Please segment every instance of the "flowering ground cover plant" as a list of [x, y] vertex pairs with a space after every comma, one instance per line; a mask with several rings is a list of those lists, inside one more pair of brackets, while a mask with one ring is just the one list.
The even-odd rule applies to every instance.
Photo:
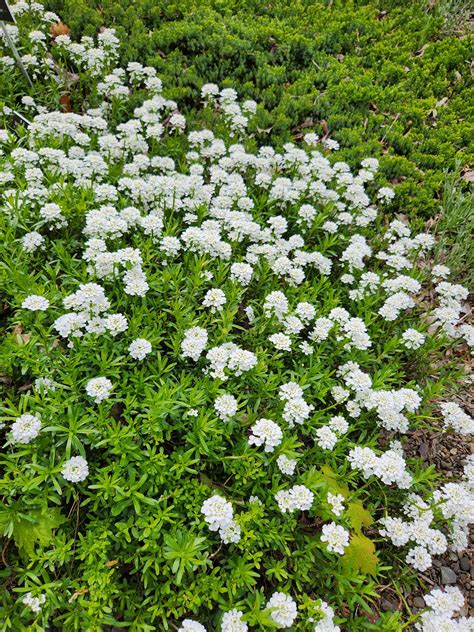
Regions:
[[198, 102], [201, 85], [210, 82], [237, 89], [241, 98], [258, 100], [258, 110], [250, 130], [263, 145], [268, 143], [268, 132], [278, 145], [300, 137], [308, 130], [330, 135], [341, 144], [341, 158], [356, 169], [364, 157], [374, 156], [380, 159], [379, 176], [390, 186], [397, 183], [397, 195], [391, 208], [426, 218], [437, 213], [444, 182], [444, 169], [455, 169], [456, 162], [467, 169], [473, 162], [472, 142], [473, 90], [470, 72], [472, 23], [471, 3], [461, 0], [360, 0], [353, 2], [334, 2], [330, 0], [271, 0], [178, 0], [48, 0], [47, 7], [58, 13], [76, 36], [93, 36], [103, 26], [114, 26], [121, 41], [120, 55], [123, 65], [135, 60], [156, 67], [168, 97], [177, 100], [188, 119], [199, 118]]
[[[338, 142], [308, 132], [300, 145], [260, 146], [246, 132], [257, 106], [253, 100], [239, 101], [236, 91], [209, 82], [201, 87], [203, 128], [192, 129], [174, 101], [165, 98], [155, 69], [137, 63], [116, 67], [118, 39], [111, 29], [79, 42], [49, 29], [58, 19], [37, 4], [16, 4], [19, 43], [35, 41], [37, 74], [46, 76], [44, 102], [23, 100], [32, 120], [30, 127], [12, 129], [8, 108], [4, 109], [0, 161], [3, 249], [1, 280], [6, 332], [0, 347], [3, 387], [0, 527], [4, 536], [1, 613], [4, 630], [161, 630], [241, 632], [270, 629], [326, 631], [349, 630], [473, 630], [472, 620], [458, 615], [465, 601], [457, 588], [430, 590], [423, 613], [373, 612], [381, 581], [415, 585], [437, 555], [467, 547], [467, 526], [473, 519], [474, 459], [468, 458], [460, 481], [446, 483], [403, 449], [411, 430], [439, 425], [440, 432], [473, 433], [473, 419], [446, 394], [462, 370], [442, 364], [435, 373], [429, 359], [456, 345], [473, 344], [473, 328], [461, 319], [468, 290], [450, 280], [449, 268], [432, 261], [433, 238], [398, 218], [386, 219], [396, 192], [378, 182], [378, 159], [367, 156], [355, 171], [338, 158]], [[82, 110], [70, 113], [48, 107], [47, 84], [68, 73], [83, 77]]]

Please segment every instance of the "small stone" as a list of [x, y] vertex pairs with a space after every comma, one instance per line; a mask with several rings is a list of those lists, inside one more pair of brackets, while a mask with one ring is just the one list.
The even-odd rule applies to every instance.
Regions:
[[451, 568], [444, 566], [442, 566], [440, 570], [441, 570], [441, 583], [445, 585], [448, 584], [456, 584], [457, 582], [457, 577], [455, 573]]
[[469, 571], [470, 569], [470, 561], [467, 557], [463, 557], [460, 561], [460, 566], [463, 571]]
[[428, 456], [429, 451], [429, 447], [427, 443], [424, 442], [419, 445], [419, 452], [420, 456], [424, 459]]
[[382, 599], [381, 603], [381, 607], [383, 611], [389, 611], [396, 612], [398, 609], [397, 604], [385, 598], [386, 599]]
[[413, 601], [413, 605], [417, 608], [422, 609], [426, 607], [425, 601], [424, 601], [423, 597], [418, 596], [416, 597], [415, 597]]

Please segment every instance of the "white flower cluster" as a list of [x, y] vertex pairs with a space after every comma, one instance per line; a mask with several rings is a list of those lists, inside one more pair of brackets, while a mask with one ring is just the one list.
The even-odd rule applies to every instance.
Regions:
[[395, 484], [401, 489], [406, 489], [410, 487], [412, 483], [412, 476], [406, 469], [406, 464], [402, 452], [398, 448], [385, 451], [381, 456], [377, 456], [371, 448], [357, 446], [349, 451], [348, 456], [348, 460], [352, 469], [358, 469], [362, 471], [364, 478], [368, 479], [371, 476], [375, 476], [381, 479], [387, 485]]
[[216, 84], [206, 84], [202, 86], [201, 95], [204, 101], [212, 103], [222, 112], [229, 126], [231, 136], [235, 134], [239, 135], [246, 131], [248, 123], [248, 115], [256, 114], [257, 104], [251, 100], [246, 101], [240, 106], [237, 101], [237, 94], [235, 90], [228, 88], [220, 90]]
[[223, 614], [221, 628], [221, 632], [248, 632], [249, 628], [246, 622], [242, 621], [243, 612], [237, 609], [233, 609]]
[[294, 600], [290, 596], [280, 592], [274, 592], [266, 605], [266, 609], [270, 610], [270, 618], [276, 623], [278, 628], [288, 628], [292, 626], [297, 616], [297, 606]]
[[49, 301], [45, 297], [36, 295], [29, 295], [22, 303], [22, 308], [32, 311], [46, 311], [49, 306]]
[[322, 426], [316, 430], [315, 435], [316, 436], [315, 441], [319, 447], [325, 450], [332, 450], [335, 446], [339, 438], [347, 432], [349, 428], [348, 422], [341, 416], [333, 416], [327, 424]]
[[41, 428], [41, 421], [37, 416], [29, 414], [23, 414], [15, 420], [11, 427], [12, 438], [15, 443], [26, 444], [30, 442], [39, 435]]
[[416, 628], [424, 632], [472, 632], [474, 629], [474, 618], [459, 617], [454, 619], [453, 617], [464, 605], [464, 598], [459, 588], [448, 586], [443, 589], [437, 588], [432, 589], [431, 592], [424, 596], [425, 602], [429, 610], [421, 614], [421, 619], [420, 623], [416, 624]]
[[289, 475], [293, 475], [297, 464], [296, 460], [288, 458], [285, 454], [280, 454], [277, 459], [277, 465], [281, 473]]
[[447, 402], [440, 405], [441, 410], [444, 420], [444, 425], [445, 429], [452, 429], [459, 434], [466, 435], [474, 434], [474, 419], [462, 410], [460, 406], [453, 402]]
[[[332, 607], [328, 604], [321, 600], [317, 610], [319, 610], [317, 623], [315, 625], [313, 632], [340, 632], [340, 627], [334, 624], [334, 611]], [[313, 618], [308, 621], [313, 622]]]
[[[445, 553], [448, 548], [459, 551], [467, 547], [468, 525], [474, 521], [474, 456], [471, 454], [464, 469], [464, 480], [458, 483], [448, 483], [435, 490], [430, 503], [414, 494], [409, 496], [404, 508], [405, 513], [410, 520], [387, 516], [380, 521], [383, 527], [379, 532], [397, 547], [404, 546], [412, 541], [416, 546], [409, 550], [405, 560], [419, 571], [423, 572], [432, 565], [432, 556]], [[435, 519], [435, 507], [438, 507], [449, 528], [448, 537], [441, 531], [431, 526]]]
[[468, 546], [468, 525], [474, 523], [474, 455], [470, 455], [464, 468], [464, 475], [462, 481], [455, 483], [446, 483], [433, 493], [433, 500], [439, 505], [442, 516], [450, 523], [450, 532], [451, 548], [456, 551], [461, 551]]
[[206, 628], [200, 623], [194, 620], [188, 619], [184, 619], [180, 627], [178, 628], [178, 632], [207, 632]]
[[289, 427], [293, 428], [295, 424], [302, 425], [310, 416], [315, 407], [307, 403], [303, 397], [303, 390], [295, 382], [289, 382], [289, 383], [282, 385], [279, 390], [279, 399], [285, 402], [282, 415], [284, 420], [288, 423]]
[[208, 333], [204, 328], [198, 327], [193, 327], [184, 331], [184, 337], [181, 346], [182, 357], [191, 357], [195, 361], [197, 361], [206, 347], [208, 340]]
[[333, 522], [323, 525], [322, 532], [321, 541], [326, 542], [327, 550], [343, 555], [345, 549], [349, 544], [349, 532], [341, 526]]
[[214, 288], [207, 292], [202, 303], [203, 306], [210, 308], [211, 313], [222, 310], [222, 309], [226, 302], [226, 298], [224, 292], [218, 288]]
[[221, 538], [224, 543], [237, 543], [240, 539], [240, 528], [233, 518], [233, 508], [230, 502], [218, 495], [215, 495], [203, 502], [201, 510], [209, 527], [213, 531], [218, 531]]
[[412, 328], [408, 328], [402, 335], [402, 344], [408, 349], [412, 350], [416, 350], [420, 348], [424, 343], [426, 339], [425, 335]]
[[460, 320], [463, 307], [462, 302], [466, 300], [468, 296], [468, 290], [463, 286], [456, 284], [452, 284], [446, 281], [442, 281], [434, 288], [439, 298], [439, 306], [433, 312], [433, 316], [436, 325], [440, 327], [449, 337], [456, 337], [457, 333], [456, 326]]
[[80, 289], [63, 300], [65, 308], [74, 310], [56, 319], [53, 326], [63, 338], [74, 338], [81, 337], [86, 333], [101, 334], [107, 332], [114, 337], [128, 329], [128, 322], [126, 317], [121, 313], [107, 314], [110, 304], [103, 289], [100, 285], [94, 283], [80, 284]]
[[76, 456], [71, 458], [64, 463], [61, 472], [65, 480], [75, 483], [80, 482], [86, 479], [89, 473], [88, 463], [86, 459], [80, 456]]
[[395, 390], [373, 390], [371, 377], [361, 371], [358, 363], [349, 362], [338, 368], [338, 375], [342, 377], [346, 387], [354, 392], [354, 399], [346, 402], [347, 412], [354, 417], [358, 417], [363, 408], [377, 413], [377, 422], [387, 430], [405, 433], [409, 430], [409, 419], [403, 414], [404, 410], [413, 414], [421, 404], [421, 398], [415, 390], [406, 388]]
[[344, 510], [344, 496], [341, 494], [336, 494], [328, 493], [328, 504], [330, 505], [332, 513], [338, 517]]
[[281, 443], [283, 436], [281, 428], [274, 422], [268, 419], [262, 418], [257, 421], [251, 428], [251, 433], [249, 437], [249, 444], [259, 446], [264, 446], [264, 452], [273, 452], [277, 446]]
[[308, 488], [303, 485], [295, 485], [288, 490], [281, 490], [275, 495], [275, 499], [282, 513], [291, 512], [298, 510], [304, 511], [311, 509], [314, 499], [314, 495]]
[[236, 414], [238, 406], [237, 401], [232, 395], [226, 393], [220, 396], [215, 400], [214, 407], [220, 419], [224, 421], [227, 421]]
[[100, 403], [105, 400], [109, 398], [113, 385], [111, 381], [107, 378], [103, 377], [99, 377], [97, 378], [93, 378], [87, 382], [86, 387], [86, 391], [87, 395], [93, 399], [95, 403]]
[[210, 368], [207, 370], [212, 377], [217, 378], [223, 381], [227, 380], [226, 369], [237, 377], [250, 370], [256, 366], [257, 362], [257, 358], [255, 354], [241, 348], [237, 345], [233, 343], [225, 343], [217, 347], [213, 347], [207, 352], [206, 357], [210, 364]]
[[146, 356], [150, 354], [152, 350], [152, 345], [148, 340], [141, 338], [137, 338], [131, 342], [128, 348], [129, 353], [131, 357], [137, 360], [143, 360]]
[[32, 593], [28, 592], [23, 598], [22, 600], [25, 605], [31, 609], [33, 613], [38, 614], [41, 610], [41, 606], [45, 603], [46, 599], [46, 595], [42, 594], [37, 597], [33, 597]]
[[[365, 350], [371, 347], [372, 343], [363, 320], [357, 317], [353, 318], [345, 308], [333, 308], [327, 317], [319, 317], [314, 321], [312, 329], [308, 333], [309, 339], [314, 343], [321, 343], [329, 338], [329, 335], [333, 329], [335, 342], [344, 341], [344, 349], [350, 350], [351, 348]], [[291, 335], [300, 335], [315, 317], [317, 310], [309, 303], [298, 303], [293, 314], [290, 314], [289, 303], [283, 292], [278, 291], [269, 293], [265, 299], [263, 309], [267, 316], [274, 315], [283, 327], [284, 331], [271, 335], [269, 339], [278, 349], [291, 351]], [[311, 353], [311, 347], [307, 341], [303, 341], [301, 348], [306, 350], [307, 355]]]

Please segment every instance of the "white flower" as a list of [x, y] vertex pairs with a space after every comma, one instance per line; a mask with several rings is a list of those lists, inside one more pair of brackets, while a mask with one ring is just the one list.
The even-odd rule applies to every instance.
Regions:
[[49, 301], [45, 297], [37, 295], [29, 295], [22, 303], [22, 308], [27, 309], [31, 311], [46, 311], [49, 306]]
[[190, 619], [185, 619], [182, 623], [177, 632], [207, 632], [206, 628], [198, 622]]
[[344, 549], [349, 545], [349, 532], [341, 526], [333, 522], [328, 524], [323, 525], [322, 530], [323, 534], [321, 537], [321, 541], [326, 542], [328, 551], [332, 551], [340, 554], [344, 554]]
[[289, 424], [290, 428], [294, 426], [295, 423], [301, 425], [309, 418], [314, 407], [310, 405], [301, 397], [295, 397], [288, 400], [285, 404], [282, 416], [285, 421]]
[[279, 469], [283, 474], [292, 475], [294, 474], [295, 469], [297, 462], [293, 459], [289, 459], [286, 455], [282, 454], [277, 459], [277, 464]]
[[127, 320], [125, 316], [119, 313], [115, 314], [112, 314], [106, 317], [104, 321], [105, 328], [110, 332], [110, 334], [114, 337], [120, 333], [125, 332], [128, 328], [128, 324]]
[[86, 459], [80, 456], [76, 456], [71, 458], [64, 463], [62, 467], [61, 472], [65, 480], [75, 483], [85, 480], [89, 473], [88, 463]]
[[33, 231], [24, 235], [22, 239], [22, 244], [23, 248], [28, 254], [33, 252], [44, 244], [44, 238], [39, 232]]
[[410, 525], [399, 518], [395, 518], [388, 516], [381, 519], [380, 522], [384, 528], [379, 530], [381, 535], [390, 539], [395, 546], [405, 546], [411, 538]]
[[251, 324], [254, 322], [255, 318], [255, 314], [254, 310], [252, 306], [247, 306], [244, 311], [245, 311], [247, 317], [250, 324]]
[[310, 510], [314, 500], [314, 494], [306, 487], [302, 485], [296, 485], [288, 490], [281, 490], [274, 496], [282, 513], [291, 512], [297, 510]]
[[446, 279], [450, 274], [450, 270], [448, 266], [438, 264], [438, 265], [433, 266], [432, 271], [431, 270], [432, 275], [435, 280], [444, 279]]
[[335, 432], [328, 425], [320, 427], [316, 431], [316, 437], [315, 441], [320, 448], [327, 450], [332, 450], [335, 446], [337, 442], [338, 438]]
[[303, 398], [303, 389], [299, 385], [294, 382], [289, 382], [282, 385], [279, 389], [279, 398], [282, 400], [288, 400], [299, 399]]
[[223, 421], [227, 421], [236, 414], [237, 410], [237, 401], [232, 395], [228, 394], [223, 394], [217, 398], [214, 404], [214, 407], [218, 415]]
[[230, 524], [219, 527], [219, 534], [223, 542], [227, 544], [234, 543], [239, 543], [241, 536], [241, 530], [239, 525], [233, 520]]
[[331, 510], [334, 515], [339, 516], [344, 510], [344, 496], [341, 494], [336, 494], [328, 493], [328, 502], [331, 506]]
[[44, 594], [39, 595], [39, 597], [33, 597], [31, 592], [28, 592], [23, 598], [22, 600], [25, 605], [31, 609], [33, 613], [38, 614], [41, 610], [41, 606], [45, 603], [46, 599], [46, 595]]
[[453, 402], [447, 402], [440, 405], [441, 411], [444, 418], [444, 425], [445, 429], [451, 428], [456, 432], [463, 435], [474, 434], [474, 419], [462, 410], [459, 405]]
[[287, 299], [283, 293], [279, 291], [275, 291], [270, 293], [265, 299], [263, 307], [265, 314], [269, 316], [274, 313], [278, 318], [282, 317], [287, 313], [289, 305]]
[[242, 620], [243, 612], [236, 609], [233, 609], [223, 614], [221, 632], [248, 632], [248, 625]]
[[230, 278], [234, 281], [238, 281], [241, 285], [246, 286], [250, 283], [253, 273], [253, 269], [251, 265], [246, 263], [235, 263], [231, 265], [230, 272]]
[[94, 403], [99, 403], [108, 398], [113, 387], [112, 383], [108, 378], [102, 377], [97, 377], [99, 378], [94, 378], [88, 381], [86, 385], [86, 391], [89, 396], [96, 402]]
[[12, 425], [11, 429], [13, 441], [18, 443], [27, 444], [39, 435], [41, 428], [41, 422], [39, 418], [30, 414], [23, 414], [15, 420], [15, 421]]
[[413, 566], [417, 570], [421, 572], [425, 571], [432, 566], [432, 559], [426, 548], [422, 546], [416, 546], [408, 552], [405, 559], [407, 563]]
[[269, 339], [270, 341], [278, 350], [289, 351], [291, 350], [291, 338], [283, 333], [277, 333], [270, 336]]
[[222, 309], [226, 302], [226, 298], [224, 292], [219, 289], [210, 289], [206, 294], [203, 301], [202, 306], [210, 308], [211, 313], [222, 310]]
[[203, 502], [201, 510], [209, 527], [212, 531], [216, 531], [223, 527], [230, 526], [233, 521], [233, 509], [231, 503], [227, 501], [219, 495], [215, 495]]
[[283, 436], [281, 428], [274, 422], [268, 419], [262, 418], [257, 421], [251, 428], [251, 434], [249, 438], [249, 443], [258, 446], [264, 445], [265, 452], [273, 452], [276, 446], [277, 446], [281, 443]]
[[139, 360], [143, 360], [147, 355], [151, 353], [152, 349], [152, 345], [148, 340], [141, 338], [137, 338], [131, 342], [128, 348], [129, 353], [132, 358]]
[[335, 416], [329, 419], [328, 425], [331, 430], [340, 435], [344, 434], [349, 430], [349, 425], [347, 421], [341, 416]]
[[274, 592], [266, 605], [266, 609], [271, 609], [270, 616], [273, 621], [277, 624], [279, 628], [288, 628], [292, 626], [297, 616], [297, 606], [294, 600], [289, 596], [281, 592]]
[[333, 621], [334, 617], [334, 610], [325, 602], [321, 600], [319, 607], [320, 613], [320, 617], [314, 628], [314, 632], [340, 632], [340, 627], [335, 625]]
[[461, 609], [464, 605], [464, 597], [458, 587], [450, 586], [446, 586], [443, 590], [435, 587], [429, 594], [424, 596], [425, 603], [435, 613], [451, 617], [457, 611]]
[[192, 327], [184, 332], [184, 338], [181, 344], [182, 357], [190, 357], [195, 361], [197, 361], [205, 348], [208, 340], [208, 335], [205, 329], [198, 327]]
[[381, 187], [378, 192], [378, 199], [379, 199], [383, 202], [392, 200], [394, 198], [395, 194], [394, 190], [388, 187]]
[[34, 388], [38, 391], [45, 393], [50, 391], [54, 392], [59, 385], [54, 381], [50, 378], [46, 377], [40, 377], [35, 380], [34, 384]]
[[185, 131], [184, 130], [186, 126], [186, 121], [185, 117], [181, 114], [179, 113], [175, 113], [170, 117], [169, 122], [171, 128], [179, 132]]
[[415, 350], [419, 348], [424, 344], [425, 340], [425, 336], [416, 330], [411, 328], [405, 331], [402, 335], [402, 342], [407, 349]]

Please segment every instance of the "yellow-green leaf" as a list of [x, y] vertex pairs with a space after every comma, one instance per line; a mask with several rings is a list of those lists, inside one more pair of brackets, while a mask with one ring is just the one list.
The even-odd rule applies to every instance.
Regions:
[[349, 502], [346, 514], [354, 530], [358, 533], [360, 533], [362, 527], [367, 527], [373, 524], [373, 519], [370, 513], [363, 507], [362, 502], [359, 501]]
[[343, 563], [364, 573], [375, 575], [378, 559], [375, 553], [375, 546], [372, 541], [362, 534], [354, 533], [351, 538], [350, 544], [346, 549], [343, 557], [342, 558]]
[[47, 546], [50, 542], [53, 536], [52, 531], [66, 520], [60, 513], [58, 509], [53, 508], [49, 508], [45, 510], [35, 510], [28, 513], [30, 520], [15, 520], [13, 532], [13, 537], [21, 555], [27, 558], [31, 556], [34, 551], [34, 546], [37, 541], [43, 546]]
[[321, 473], [323, 474], [325, 483], [328, 485], [328, 491], [333, 494], [341, 494], [346, 498], [349, 494], [349, 488], [338, 480], [337, 476], [334, 472], [329, 465], [325, 464], [325, 465], [321, 467]]

